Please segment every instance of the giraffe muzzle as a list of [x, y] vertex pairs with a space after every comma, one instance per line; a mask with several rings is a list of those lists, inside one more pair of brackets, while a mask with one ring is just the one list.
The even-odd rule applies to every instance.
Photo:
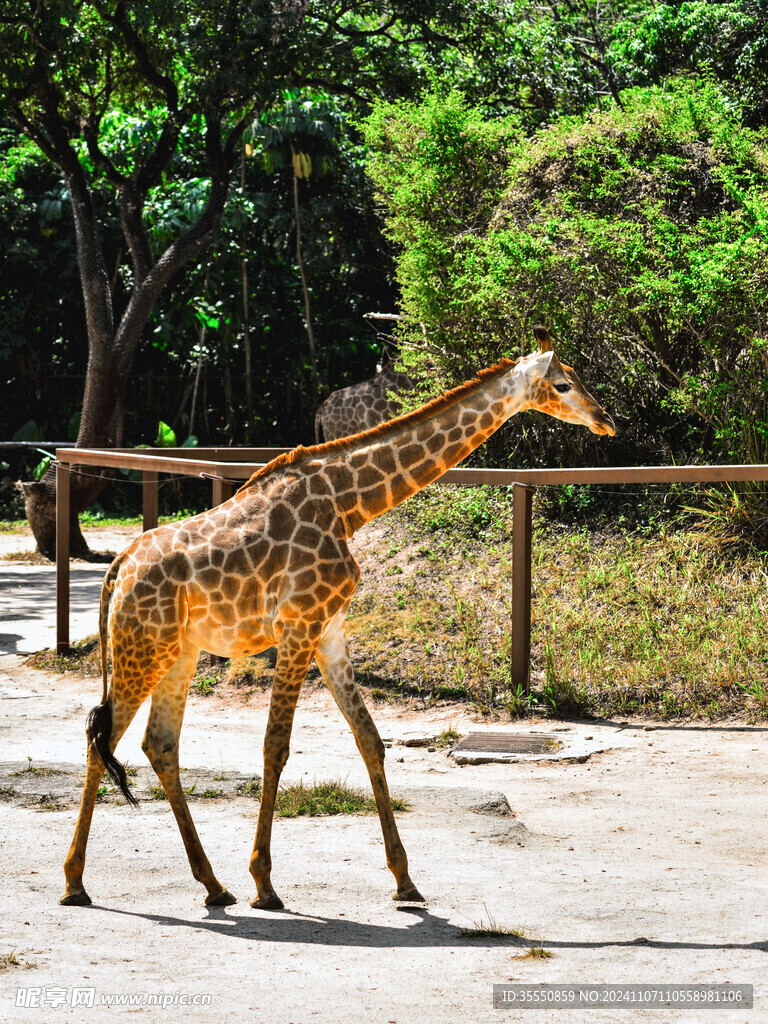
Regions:
[[590, 423], [590, 429], [594, 434], [603, 435], [615, 436], [616, 430], [613, 419], [606, 413], [602, 413], [601, 417]]

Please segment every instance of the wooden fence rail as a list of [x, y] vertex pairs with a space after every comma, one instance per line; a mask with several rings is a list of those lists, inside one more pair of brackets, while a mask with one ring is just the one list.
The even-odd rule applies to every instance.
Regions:
[[[698, 483], [768, 481], [768, 465], [708, 465], [704, 466], [682, 466], [512, 470], [459, 468], [450, 470], [439, 479], [442, 484], [513, 486], [513, 549], [511, 683], [513, 689], [529, 689], [530, 678], [532, 497], [535, 486], [578, 484]], [[57, 651], [65, 654], [69, 648], [69, 569], [70, 473], [75, 466], [89, 466], [140, 469], [143, 475], [143, 530], [157, 526], [159, 473], [165, 473], [210, 479], [212, 484], [212, 507], [228, 499], [239, 482], [249, 478], [255, 469], [288, 450], [281, 448], [214, 448], [176, 449], [57, 449]]]

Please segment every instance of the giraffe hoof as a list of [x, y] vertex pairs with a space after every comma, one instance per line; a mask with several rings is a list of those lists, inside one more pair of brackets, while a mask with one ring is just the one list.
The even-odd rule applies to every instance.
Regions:
[[236, 899], [227, 889], [222, 889], [222, 891], [215, 895], [210, 895], [205, 898], [205, 906], [229, 906], [237, 903]]
[[392, 895], [392, 899], [399, 902], [426, 902], [425, 899], [414, 886], [413, 886], [405, 890], [396, 892]]
[[266, 897], [258, 897], [251, 901], [250, 905], [252, 908], [266, 910], [279, 910], [284, 908], [284, 905], [282, 901], [275, 893]]
[[91, 905], [92, 901], [86, 892], [83, 890], [65, 894], [59, 901], [59, 904], [63, 906], [86, 906]]

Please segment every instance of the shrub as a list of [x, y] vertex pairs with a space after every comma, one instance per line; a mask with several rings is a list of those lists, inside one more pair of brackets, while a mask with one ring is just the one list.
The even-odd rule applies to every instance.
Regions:
[[389, 236], [400, 246], [397, 265], [405, 317], [400, 326], [412, 372], [431, 359], [430, 382], [454, 384], [503, 354], [519, 355], [537, 321], [549, 324], [562, 359], [574, 362], [598, 400], [610, 410], [620, 430], [610, 443], [531, 415], [499, 435], [484, 457], [495, 464], [652, 463], [693, 460], [764, 461], [768, 458], [768, 385], [766, 345], [768, 334], [768, 141], [765, 132], [744, 128], [713, 85], [688, 80], [668, 89], [637, 89], [624, 94], [625, 107], [562, 119], [528, 139], [511, 120], [487, 121], [458, 95], [425, 97], [423, 104], [380, 104], [367, 123], [367, 139], [374, 152], [369, 168], [386, 209]]

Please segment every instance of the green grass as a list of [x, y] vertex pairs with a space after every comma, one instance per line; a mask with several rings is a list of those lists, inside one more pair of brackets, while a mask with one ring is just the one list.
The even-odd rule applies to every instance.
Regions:
[[[162, 785], [149, 786], [149, 792], [154, 800], [163, 801], [168, 799]], [[187, 797], [194, 795], [196, 787], [196, 783], [182, 790]], [[207, 789], [203, 796], [208, 797], [213, 795], [217, 796], [222, 795], [220, 791], [213, 792]]]
[[261, 781], [258, 779], [254, 779], [244, 784], [240, 790], [242, 795], [260, 800], [261, 796]]
[[[87, 510], [79, 515], [79, 520], [81, 527], [90, 529], [102, 527], [107, 528], [136, 525], [140, 527], [142, 522], [142, 516], [138, 514], [126, 516], [114, 515], [99, 511], [93, 512]], [[29, 525], [26, 519], [0, 520], [0, 533], [13, 533], [27, 530]], [[158, 516], [158, 523], [161, 524], [179, 521], [199, 514], [192, 510], [182, 509], [172, 514]]]
[[32, 756], [27, 755], [28, 764], [25, 768], [10, 774], [17, 777], [28, 774], [33, 774], [41, 776], [46, 776], [58, 774], [62, 774], [61, 770], [56, 768], [39, 766], [34, 765]]
[[26, 529], [28, 527], [28, 523], [26, 519], [21, 520], [0, 520], [0, 533], [16, 533]]
[[359, 676], [384, 693], [413, 697], [424, 706], [448, 696], [470, 702], [479, 712], [505, 710], [512, 716], [547, 713], [563, 717], [640, 714], [660, 719], [744, 717], [750, 720], [768, 719], [768, 553], [751, 548], [720, 544], [716, 538], [691, 530], [652, 535], [535, 529], [533, 545], [532, 692], [510, 687], [512, 565], [511, 536], [493, 533], [481, 541], [443, 529], [426, 553], [418, 517], [391, 517], [392, 533], [403, 536], [399, 556], [410, 568], [395, 590], [387, 580], [367, 585], [365, 563], [361, 588], [352, 605], [349, 622], [350, 646]]
[[435, 741], [435, 746], [443, 748], [455, 745], [462, 737], [463, 734], [451, 726], [438, 735]]
[[[78, 516], [81, 527], [89, 528], [125, 526], [136, 525], [141, 527], [142, 515], [124, 516], [114, 516], [101, 511], [91, 512], [87, 510]], [[198, 514], [190, 509], [182, 509], [172, 514], [158, 516], [158, 523], [161, 524], [179, 521]]]
[[[334, 781], [307, 786], [302, 782], [278, 789], [275, 810], [278, 816], [290, 818], [305, 815], [309, 816], [358, 813], [376, 813], [376, 805], [373, 799], [339, 781]], [[407, 810], [407, 805], [403, 800], [393, 799], [392, 804], [394, 810], [400, 811]]]
[[215, 688], [221, 680], [221, 676], [207, 673], [200, 675], [196, 675], [192, 682], [191, 687], [195, 692], [202, 696], [208, 696], [214, 692]]

